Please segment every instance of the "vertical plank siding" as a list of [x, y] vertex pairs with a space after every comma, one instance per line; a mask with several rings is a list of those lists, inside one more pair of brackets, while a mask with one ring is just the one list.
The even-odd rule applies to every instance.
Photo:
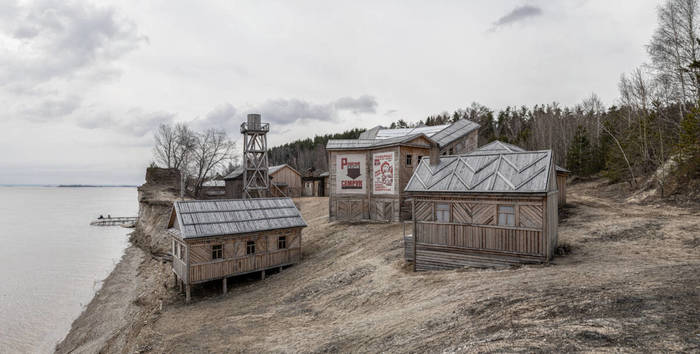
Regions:
[[190, 283], [196, 283], [241, 274], [247, 273], [280, 266], [299, 263], [301, 254], [300, 249], [286, 249], [268, 253], [241, 257], [208, 263], [200, 264], [193, 264], [190, 268]]
[[[404, 238], [406, 259], [413, 262], [416, 270], [452, 269], [467, 266], [501, 266], [515, 264], [544, 262], [550, 257], [556, 244], [556, 232], [557, 192], [553, 191], [546, 197], [527, 197], [481, 196], [459, 197], [452, 195], [417, 195], [414, 200], [415, 208], [413, 212], [415, 218], [413, 234]], [[498, 205], [513, 205], [515, 214], [515, 226], [498, 226]], [[435, 218], [436, 203], [449, 203], [451, 212], [449, 222], [437, 222]]]

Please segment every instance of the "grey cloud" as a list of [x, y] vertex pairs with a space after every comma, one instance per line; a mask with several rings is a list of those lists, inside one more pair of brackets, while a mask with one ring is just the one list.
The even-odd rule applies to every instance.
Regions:
[[76, 122], [78, 126], [87, 129], [100, 129], [109, 130], [132, 136], [141, 137], [152, 132], [161, 124], [173, 123], [175, 117], [174, 113], [160, 111], [154, 112], [145, 112], [135, 109], [130, 111], [124, 116], [116, 119], [110, 114], [96, 114], [79, 118]]
[[375, 98], [369, 95], [363, 95], [357, 98], [347, 97], [338, 98], [335, 103], [335, 108], [339, 110], [346, 110], [350, 111], [355, 114], [364, 113], [376, 113], [377, 102]]
[[20, 114], [28, 120], [36, 122], [43, 122], [51, 120], [51, 119], [60, 118], [70, 114], [80, 107], [81, 99], [76, 96], [70, 96], [60, 99], [44, 99], [40, 101], [33, 101], [31, 106], [25, 106], [20, 108]]
[[273, 123], [284, 124], [289, 124], [299, 120], [313, 120], [326, 121], [335, 119], [336, 115], [332, 104], [316, 104], [298, 99], [276, 99], [269, 100], [255, 107], [250, 113], [261, 113], [265, 121]]
[[211, 128], [229, 130], [239, 125], [240, 121], [238, 117], [238, 111], [234, 106], [229, 103], [225, 103], [218, 106], [208, 113], [201, 119], [197, 119], [192, 123], [195, 127], [202, 130]]
[[515, 8], [507, 14], [498, 19], [493, 25], [491, 29], [492, 31], [499, 27], [500, 27], [518, 22], [530, 17], [534, 17], [538, 16], [542, 14], [541, 8], [535, 6], [529, 5], [524, 5]]
[[99, 7], [89, 4], [65, 1], [44, 0], [27, 3], [6, 5], [7, 9], [12, 9], [16, 14], [0, 25], [0, 39], [4, 38], [22, 43], [12, 49], [6, 47], [0, 50], [0, 86], [8, 86], [21, 85], [27, 87], [35, 86], [57, 78], [68, 79], [81, 71], [91, 69], [96, 70], [136, 48], [146, 39], [138, 33], [135, 24], [118, 16], [114, 9], [106, 7]]

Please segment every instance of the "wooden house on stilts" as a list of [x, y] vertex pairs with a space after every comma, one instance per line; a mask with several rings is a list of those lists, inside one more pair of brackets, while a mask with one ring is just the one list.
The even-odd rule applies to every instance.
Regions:
[[434, 155], [421, 161], [405, 189], [413, 214], [412, 235], [405, 235], [406, 258], [413, 261], [415, 271], [426, 270], [459, 268], [467, 266], [495, 266], [512, 264], [545, 262], [552, 258], [557, 242], [558, 218], [557, 211], [558, 199], [557, 182], [551, 150], [539, 151], [504, 151], [456, 156], [440, 156], [436, 159]]
[[301, 258], [301, 242], [302, 230], [306, 225], [294, 203], [288, 198], [262, 198], [241, 200], [209, 200], [175, 201], [172, 213], [167, 230], [172, 239], [173, 269], [177, 282], [186, 289], [186, 302], [190, 300], [191, 285], [214, 280], [222, 280], [223, 293], [227, 292], [227, 277], [259, 271], [264, 279], [266, 269], [277, 269], [300, 262]]

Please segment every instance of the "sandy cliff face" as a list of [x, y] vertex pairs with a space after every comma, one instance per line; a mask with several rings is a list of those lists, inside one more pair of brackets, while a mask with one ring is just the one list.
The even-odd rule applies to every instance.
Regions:
[[139, 218], [134, 231], [131, 235], [131, 242], [149, 252], [155, 254], [164, 254], [168, 252], [170, 243], [167, 235], [165, 232], [172, 210], [173, 202], [179, 198], [179, 171], [172, 169], [149, 168], [147, 171], [146, 183], [138, 188], [139, 208]]

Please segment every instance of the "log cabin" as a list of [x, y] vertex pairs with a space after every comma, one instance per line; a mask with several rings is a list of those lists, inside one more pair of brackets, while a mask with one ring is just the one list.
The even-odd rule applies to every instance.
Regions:
[[[527, 150], [515, 145], [496, 140], [478, 148], [470, 153], [475, 154], [499, 152], [522, 152]], [[556, 175], [558, 190], [558, 197], [559, 199], [558, 204], [561, 209], [566, 203], [566, 187], [567, 179], [571, 173], [570, 171], [555, 164]]]
[[421, 161], [405, 190], [410, 199], [413, 217], [412, 234], [405, 234], [406, 256], [416, 271], [459, 268], [469, 266], [485, 267], [544, 262], [552, 258], [558, 239], [557, 184], [551, 150], [542, 151], [501, 152], [433, 157]]
[[263, 198], [240, 200], [205, 200], [175, 201], [167, 231], [171, 238], [173, 259], [172, 270], [179, 285], [185, 288], [187, 302], [190, 301], [191, 286], [210, 281], [221, 280], [224, 294], [227, 290], [227, 279], [233, 276], [256, 272], [260, 272], [263, 279], [267, 269], [278, 269], [301, 262], [302, 230], [306, 224], [292, 200], [288, 198]]
[[390, 129], [375, 127], [362, 134], [359, 139], [330, 139], [327, 144], [329, 173], [327, 191], [329, 195], [329, 220], [369, 220], [391, 222], [397, 222], [411, 218], [410, 204], [406, 203], [404, 189], [421, 159], [437, 151], [442, 154], [459, 153], [476, 149], [477, 145], [479, 124], [463, 119], [451, 124], [442, 126], [426, 126], [414, 128]]

